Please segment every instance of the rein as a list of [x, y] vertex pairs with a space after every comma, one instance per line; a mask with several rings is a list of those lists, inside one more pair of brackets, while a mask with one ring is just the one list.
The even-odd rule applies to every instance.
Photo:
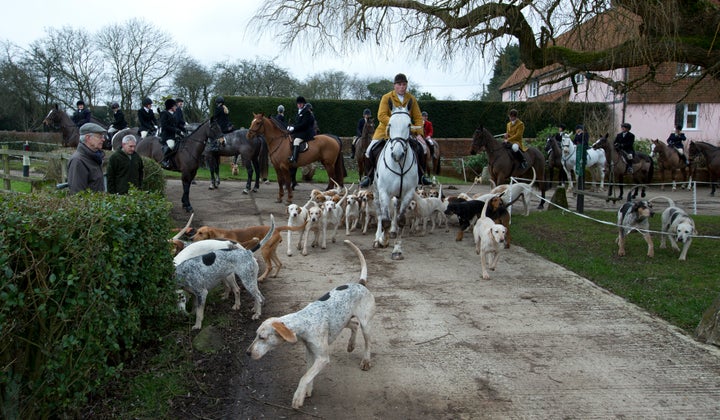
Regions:
[[[385, 147], [389, 147], [395, 142], [403, 142], [403, 149], [405, 152], [402, 162], [394, 161], [399, 164], [401, 170], [404, 169], [405, 164], [408, 156], [408, 151], [409, 143], [407, 139], [399, 138], [390, 139]], [[410, 171], [408, 169], [402, 172], [396, 171], [389, 166], [387, 160], [387, 155], [383, 154], [385, 165], [390, 172], [401, 177], [401, 190], [402, 188], [402, 178]], [[413, 161], [415, 160], [415, 155], [416, 154], [412, 153], [412, 157]], [[415, 162], [411, 162], [411, 167]]]
[[[272, 151], [268, 151], [270, 156], [274, 155], [279, 149], [282, 145], [282, 141], [284, 137], [289, 136], [289, 133], [283, 133], [278, 129], [282, 134], [272, 137], [267, 136], [271, 141], [275, 141], [276, 139], [280, 139], [280, 140]], [[260, 121], [258, 129], [249, 129], [247, 133], [253, 133], [253, 136], [257, 136], [261, 133], [260, 128], [262, 129], [262, 134], [265, 136], [267, 131], [264, 126], [266, 117], [263, 117]]]

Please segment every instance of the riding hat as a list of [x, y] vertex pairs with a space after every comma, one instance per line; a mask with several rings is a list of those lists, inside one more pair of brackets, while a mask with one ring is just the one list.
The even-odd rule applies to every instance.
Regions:
[[176, 104], [180, 103], [184, 103], [184, 99], [182, 98], [176, 98], [175, 100]]
[[216, 104], [219, 104], [224, 103], [224, 97], [220, 96], [218, 96], [215, 101]]
[[111, 105], [111, 109], [118, 109], [119, 107], [119, 103], [115, 102], [114, 101]]
[[302, 96], [298, 96], [296, 100], [297, 105], [298, 104], [303, 103], [301, 104], [306, 104], [306, 101], [304, 97]]
[[577, 124], [575, 128], [575, 130], [584, 130], [584, 126], [581, 124]]
[[558, 123], [558, 128], [562, 129], [563, 130], [567, 129], [566, 128], [565, 124], [561, 124], [563, 123], [559, 124]]
[[428, 115], [429, 114], [425, 111], [422, 111], [421, 116], [427, 117]]
[[173, 107], [177, 105], [175, 100], [170, 98], [166, 100], [165, 101], [165, 106], [166, 110], [170, 110]]
[[398, 73], [395, 77], [394, 79], [394, 83], [408, 83], [408, 80], [406, 76], [402, 73]]
[[371, 116], [371, 110], [367, 108], [363, 111], [363, 115]]
[[83, 135], [95, 133], [104, 133], [108, 130], [105, 129], [101, 126], [95, 123], [86, 123], [81, 126], [79, 130], [79, 134], [82, 136]]
[[84, 106], [85, 104], [83, 100], [80, 100], [76, 102], [76, 106], [82, 105]]
[[153, 103], [151, 99], [146, 97], [142, 101], [142, 105], [145, 106], [152, 105], [152, 103]]
[[623, 128], [627, 128], [629, 131], [631, 128], [631, 124], [627, 123], [622, 123], [621, 126]]

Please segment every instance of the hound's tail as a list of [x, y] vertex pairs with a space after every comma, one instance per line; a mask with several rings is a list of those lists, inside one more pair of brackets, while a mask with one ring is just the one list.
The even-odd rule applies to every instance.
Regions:
[[344, 240], [344, 244], [345, 243], [352, 248], [358, 257], [360, 261], [361, 265], [361, 269], [359, 281], [360, 284], [367, 286], [367, 265], [364, 256], [359, 248], [353, 243], [349, 240]]
[[270, 228], [267, 233], [259, 243], [249, 251], [253, 252], [253, 253], [262, 247], [270, 238], [273, 234], [275, 230], [275, 225], [274, 218], [273, 214], [270, 214], [270, 218], [271, 224]]
[[668, 204], [668, 207], [675, 207], [675, 204], [673, 200], [668, 197], [664, 196], [656, 196], [658, 197], [654, 197], [648, 200], [649, 202], [653, 202], [655, 200], [659, 199], [663, 199], [667, 200]]

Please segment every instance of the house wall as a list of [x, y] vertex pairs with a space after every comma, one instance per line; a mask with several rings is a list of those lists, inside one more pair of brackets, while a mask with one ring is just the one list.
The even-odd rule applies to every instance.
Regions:
[[[627, 121], [631, 123], [633, 127], [632, 132], [639, 138], [666, 140], [674, 129], [675, 117], [675, 104], [641, 104], [635, 105], [630, 104], [627, 108]], [[698, 119], [698, 129], [683, 129], [688, 140], [703, 141], [720, 146], [720, 104], [707, 104], [700, 104]]]

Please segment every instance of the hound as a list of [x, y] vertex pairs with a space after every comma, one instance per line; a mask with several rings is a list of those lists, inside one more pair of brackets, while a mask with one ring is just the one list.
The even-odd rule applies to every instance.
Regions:
[[[662, 232], [660, 244], [660, 248], [666, 248], [666, 236], [668, 236], [672, 248], [676, 251], [681, 251], [679, 260], [686, 261], [687, 252], [692, 242], [692, 235], [697, 235], [697, 233], [693, 219], [682, 209], [676, 206], [670, 198], [663, 197], [667, 199], [669, 207], [664, 210], [661, 216]], [[682, 252], [676, 242], [683, 243]]]
[[359, 192], [361, 199], [361, 213], [364, 218], [363, 229], [362, 233], [365, 235], [372, 220], [377, 221], [377, 212], [376, 207], [374, 201], [375, 199], [373, 191], [366, 190]]
[[[288, 216], [288, 225], [293, 227], [303, 225], [305, 224], [308, 218], [308, 211], [306, 206], [313, 203], [312, 201], [308, 201], [305, 206], [300, 206], [296, 204], [292, 204], [288, 205], [286, 212]], [[293, 256], [292, 235], [292, 231], [288, 229], [287, 236], [287, 256]], [[304, 233], [304, 228], [300, 234], [297, 247], [299, 250]]]
[[[303, 234], [302, 251], [302, 256], [307, 256], [307, 245], [310, 233], [313, 232], [314, 238], [311, 244], [311, 247], [316, 247], [319, 243], [319, 238], [321, 233], [323, 213], [322, 208], [317, 206], [308, 207], [308, 216]], [[297, 244], [300, 250], [300, 243]]]
[[[253, 297], [255, 301], [252, 319], [259, 319], [264, 299], [257, 285], [259, 266], [253, 255], [253, 250], [237, 249], [221, 249], [183, 261], [176, 268], [175, 272], [177, 283], [181, 288], [194, 296], [194, 303], [196, 319], [193, 330], [202, 328], [205, 304], [209, 291], [222, 282], [234, 293], [235, 301], [232, 310], [239, 310], [241, 305], [240, 296], [240, 290], [236, 281], [236, 277], [240, 279], [244, 287]], [[259, 248], [268, 241], [275, 230], [274, 217], [270, 215], [271, 223], [270, 229], [258, 245]]]
[[[519, 198], [522, 197], [522, 201], [524, 206], [524, 215], [529, 217], [530, 211], [530, 200], [532, 196], [532, 188], [536, 179], [536, 172], [534, 168], [532, 168], [533, 172], [533, 177], [530, 183], [517, 182], [517, 183], [499, 185], [491, 190], [491, 194], [499, 194], [503, 193], [507, 200], [514, 202]], [[510, 203], [507, 207], [511, 207]]]
[[618, 256], [625, 256], [625, 237], [633, 231], [638, 231], [643, 237], [648, 245], [647, 257], [654, 257], [654, 246], [649, 231], [649, 218], [654, 214], [650, 202], [646, 200], [638, 200], [634, 202], [631, 199], [631, 193], [628, 193], [627, 201], [622, 205], [617, 214], [617, 221], [619, 232], [618, 237], [616, 241], [619, 247]]
[[481, 258], [482, 278], [486, 280], [490, 278], [488, 269], [494, 271], [498, 262], [501, 246], [499, 245], [504, 244], [507, 230], [502, 224], [495, 223], [493, 220], [485, 215], [488, 206], [492, 200], [487, 200], [475, 224], [473, 231], [476, 252]]
[[345, 218], [346, 236], [349, 236], [351, 231], [356, 229], [360, 219], [360, 200], [358, 195], [354, 194], [348, 194], [346, 198], [345, 214]]
[[322, 222], [322, 241], [321, 248], [326, 249], [328, 230], [332, 229], [332, 235], [331, 239], [332, 243], [336, 243], [337, 230], [342, 221], [343, 215], [343, 206], [345, 199], [347, 196], [347, 191], [345, 191], [345, 195], [337, 202], [331, 200], [325, 201], [322, 206], [323, 211]]
[[314, 379], [330, 361], [330, 346], [337, 338], [344, 328], [349, 328], [351, 333], [347, 348], [347, 352], [352, 352], [355, 346], [357, 329], [359, 324], [364, 338], [365, 346], [360, 366], [361, 370], [369, 370], [371, 366], [371, 352], [370, 323], [375, 311], [375, 300], [372, 294], [367, 288], [367, 265], [362, 253], [351, 241], [343, 241], [353, 248], [361, 263], [361, 272], [359, 282], [339, 286], [299, 311], [276, 318], [267, 318], [257, 330], [255, 339], [245, 353], [257, 361], [271, 350], [285, 342], [294, 344], [300, 341], [305, 345], [308, 370], [302, 377], [293, 397], [292, 407], [296, 409], [302, 407], [305, 398], [312, 396]]
[[445, 211], [445, 215], [451, 215], [453, 214], [457, 216], [459, 223], [459, 230], [456, 235], [456, 241], [462, 241], [466, 229], [472, 225], [473, 221], [477, 218], [484, 207], [485, 202], [477, 200], [471, 200], [467, 201], [459, 199], [460, 198], [453, 200], [449, 200], [447, 207]]

